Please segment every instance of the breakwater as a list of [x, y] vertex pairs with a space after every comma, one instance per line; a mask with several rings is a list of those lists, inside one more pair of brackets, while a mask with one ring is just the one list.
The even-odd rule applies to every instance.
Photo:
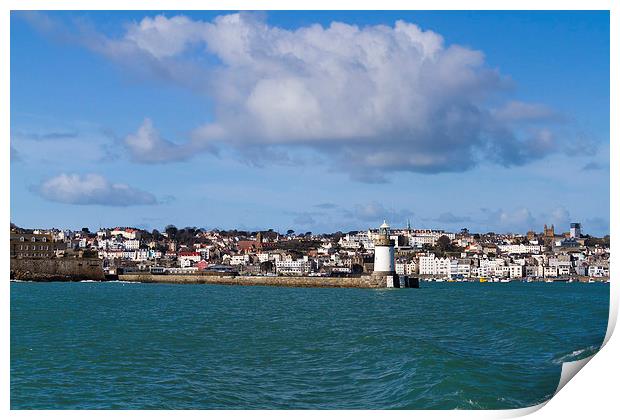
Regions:
[[105, 278], [102, 266], [102, 261], [97, 258], [11, 258], [10, 263], [10, 278], [17, 280], [48, 281], [69, 281], [92, 280], [104, 280]]
[[187, 274], [160, 275], [145, 273], [137, 274], [122, 274], [117, 277], [121, 281], [148, 283], [196, 284], [206, 284], [268, 286], [303, 287], [346, 288], [382, 288], [386, 287], [385, 280], [381, 281], [370, 276], [364, 276], [351, 278], [343, 277], [321, 277], [299, 276], [238, 276]]

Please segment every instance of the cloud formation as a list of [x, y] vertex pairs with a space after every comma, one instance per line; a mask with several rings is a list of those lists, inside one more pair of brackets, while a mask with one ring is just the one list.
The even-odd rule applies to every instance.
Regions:
[[158, 204], [155, 196], [149, 193], [122, 183], [112, 183], [102, 176], [97, 174], [87, 174], [83, 176], [76, 174], [61, 174], [42, 182], [32, 190], [45, 199], [56, 202], [69, 204], [90, 205], [118, 206], [147, 205]]
[[39, 133], [33, 132], [29, 132], [17, 131], [11, 134], [13, 135], [11, 136], [25, 138], [33, 140], [54, 140], [69, 139], [73, 139], [78, 137], [78, 133], [75, 131], [55, 131]]
[[591, 171], [600, 170], [604, 168], [604, 166], [598, 162], [592, 161], [587, 163], [582, 167], [583, 172], [584, 171]]
[[314, 207], [326, 210], [329, 210], [334, 209], [338, 207], [336, 204], [328, 202], [324, 203], [321, 203], [314, 205]]
[[148, 118], [146, 118], [136, 132], [125, 137], [124, 144], [128, 150], [133, 161], [144, 163], [157, 163], [168, 162], [186, 159], [191, 156], [193, 152], [192, 148], [187, 145], [180, 146], [162, 138], [154, 127], [152, 121]]
[[450, 212], [444, 212], [437, 217], [431, 220], [441, 223], [448, 224], [453, 224], [469, 222], [472, 220], [470, 216], [463, 216], [455, 215]]
[[166, 81], [187, 87], [212, 99], [215, 109], [208, 122], [195, 129], [187, 143], [173, 143], [161, 138], [148, 118], [136, 133], [127, 137], [125, 143], [135, 161], [150, 163], [183, 160], [200, 151], [233, 148], [247, 161], [257, 160], [257, 156], [265, 154], [275, 159], [294, 149], [316, 151], [334, 171], [347, 172], [352, 178], [365, 182], [384, 182], [389, 173], [399, 171], [424, 173], [461, 172], [472, 168], [484, 160], [506, 166], [523, 165], [562, 150], [559, 137], [552, 129], [562, 119], [546, 105], [505, 100], [513, 81], [486, 65], [483, 52], [457, 45], [446, 45], [441, 35], [408, 22], [398, 21], [392, 26], [380, 25], [360, 27], [333, 21], [327, 28], [316, 24], [289, 30], [270, 25], [255, 14], [234, 13], [219, 16], [211, 21], [194, 20], [184, 16], [154, 16], [128, 25], [125, 33], [119, 39], [91, 33], [82, 43], [115, 61]]
[[344, 215], [347, 219], [353, 219], [365, 222], [379, 223], [384, 220], [396, 225], [404, 224], [406, 220], [413, 217], [413, 212], [407, 209], [396, 210], [387, 208], [382, 204], [376, 201], [372, 201], [364, 204], [359, 204], [354, 206], [353, 211], [345, 210]]

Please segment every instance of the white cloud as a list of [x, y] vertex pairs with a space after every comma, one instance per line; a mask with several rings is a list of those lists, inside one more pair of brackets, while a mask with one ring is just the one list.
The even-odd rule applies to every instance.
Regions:
[[86, 45], [125, 65], [147, 71], [161, 79], [187, 87], [212, 99], [216, 109], [208, 122], [193, 131], [190, 141], [183, 144], [171, 143], [160, 138], [149, 121], [125, 142], [136, 160], [151, 163], [184, 159], [197, 152], [230, 146], [241, 154], [252, 154], [251, 162], [260, 152], [277, 157], [279, 151], [300, 146], [320, 153], [334, 170], [343, 171], [362, 181], [382, 181], [389, 172], [404, 171], [431, 173], [466, 171], [485, 159], [505, 166], [525, 164], [558, 151], [557, 140], [549, 125], [559, 123], [556, 113], [545, 105], [506, 100], [510, 78], [487, 66], [482, 52], [457, 45], [446, 45], [441, 35], [408, 22], [398, 20], [393, 26], [379, 25], [362, 27], [336, 22], [324, 27], [316, 24], [289, 30], [270, 25], [253, 14], [235, 13], [216, 17], [213, 21], [194, 20], [184, 16], [145, 18], [129, 25], [123, 37], [112, 39], [99, 35]]
[[97, 174], [89, 174], [82, 176], [75, 174], [61, 174], [43, 182], [33, 190], [45, 199], [61, 203], [87, 205], [124, 206], [157, 204], [157, 199], [152, 194], [121, 183], [112, 183], [102, 176]]
[[159, 163], [186, 159], [193, 154], [193, 148], [191, 144], [178, 145], [162, 138], [159, 133], [154, 127], [152, 121], [147, 117], [138, 129], [136, 133], [128, 135], [124, 140], [124, 144], [131, 154], [132, 160], [144, 163]]

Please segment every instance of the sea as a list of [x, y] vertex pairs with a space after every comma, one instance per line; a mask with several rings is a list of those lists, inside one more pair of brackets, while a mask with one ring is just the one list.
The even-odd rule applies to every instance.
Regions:
[[609, 283], [422, 283], [419, 289], [335, 289], [246, 286], [146, 284], [111, 282], [50, 283], [12, 282], [10, 288], [10, 409], [505, 409], [532, 406], [550, 399], [558, 384], [562, 363], [596, 354], [606, 334], [609, 307]]

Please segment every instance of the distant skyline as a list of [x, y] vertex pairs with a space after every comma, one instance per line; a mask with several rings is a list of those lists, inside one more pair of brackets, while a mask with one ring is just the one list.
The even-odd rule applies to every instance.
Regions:
[[544, 224], [555, 224], [557, 232], [568, 231], [570, 222], [581, 222], [584, 233], [601, 236], [609, 233], [609, 13], [605, 11], [551, 12], [339, 12], [102, 12], [11, 12], [11, 221], [22, 227], [99, 228], [119, 225], [161, 229], [168, 224], [226, 229], [329, 232], [367, 229], [387, 220], [394, 227], [404, 226], [409, 218], [414, 228], [506, 232], [541, 231]]

